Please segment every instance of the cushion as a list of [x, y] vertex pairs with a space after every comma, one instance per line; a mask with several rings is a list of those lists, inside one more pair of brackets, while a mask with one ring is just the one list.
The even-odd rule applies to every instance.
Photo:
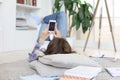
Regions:
[[71, 68], [82, 65], [83, 66], [87, 66], [100, 67], [100, 65], [96, 62], [88, 57], [84, 55], [74, 54], [55, 54], [53, 55], [46, 55], [42, 57], [39, 58], [39, 60], [41, 63], [51, 65], [57, 67], [67, 68]]
[[48, 77], [53, 76], [60, 76], [65, 72], [63, 71], [67, 70], [69, 69], [59, 68], [48, 65], [43, 64], [37, 61], [33, 61], [29, 63], [31, 67], [35, 70], [42, 76]]

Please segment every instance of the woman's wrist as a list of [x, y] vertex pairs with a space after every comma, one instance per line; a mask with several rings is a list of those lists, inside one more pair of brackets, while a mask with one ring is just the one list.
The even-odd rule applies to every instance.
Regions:
[[43, 44], [45, 40], [41, 38], [40, 37], [39, 43], [42, 44]]

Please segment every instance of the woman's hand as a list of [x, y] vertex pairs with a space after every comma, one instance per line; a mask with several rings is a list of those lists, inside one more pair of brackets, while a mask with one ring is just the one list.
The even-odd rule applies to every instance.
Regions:
[[39, 43], [43, 44], [46, 39], [47, 39], [50, 34], [54, 34], [55, 36], [56, 37], [61, 38], [61, 34], [59, 30], [58, 30], [56, 26], [54, 32], [49, 33], [49, 24], [46, 29], [41, 32], [40, 37]]
[[59, 30], [58, 31], [57, 27], [55, 27], [55, 31], [54, 31], [55, 33], [55, 37], [61, 38], [61, 34]]

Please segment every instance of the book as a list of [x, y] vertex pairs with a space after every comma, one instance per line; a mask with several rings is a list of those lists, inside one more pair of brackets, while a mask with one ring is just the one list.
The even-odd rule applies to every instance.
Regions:
[[16, 30], [28, 30], [28, 27], [24, 26], [24, 27], [19, 26], [21, 27], [17, 26], [16, 25]]
[[37, 6], [37, 1], [36, 0], [32, 0], [32, 6]]
[[80, 66], [73, 68], [65, 71], [64, 74], [65, 75], [73, 76], [78, 77], [86, 78], [87, 79], [91, 79], [97, 76], [102, 70], [102, 68], [100, 67], [95, 67], [83, 66]]
[[28, 5], [32, 6], [32, 0], [26, 0], [26, 5]]
[[36, 30], [37, 28], [30, 26], [16, 26], [16, 30]]
[[19, 27], [21, 26], [22, 27], [28, 26], [27, 25], [26, 21], [28, 21], [24, 18], [16, 18], [16, 26]]
[[24, 4], [24, 0], [17, 0], [17, 3]]
[[107, 67], [106, 69], [109, 74], [114, 77], [119, 76], [120, 76], [120, 67]]
[[74, 76], [66, 75], [62, 75], [60, 78], [60, 80], [91, 80], [86, 78]]

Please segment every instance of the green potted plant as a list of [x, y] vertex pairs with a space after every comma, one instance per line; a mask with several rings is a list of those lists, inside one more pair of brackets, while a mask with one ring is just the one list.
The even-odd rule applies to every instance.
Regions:
[[71, 34], [71, 31], [73, 27], [75, 27], [77, 31], [80, 27], [81, 26], [82, 26], [82, 30], [84, 34], [88, 29], [89, 28], [91, 23], [92, 17], [93, 16], [90, 10], [91, 9], [92, 11], [92, 7], [91, 4], [88, 3], [84, 1], [84, 3], [81, 2], [81, 0], [55, 0], [53, 8], [53, 12], [56, 12], [61, 10], [62, 6], [64, 6], [65, 10], [66, 14], [67, 12], [69, 23], [68, 36], [72, 35]]

